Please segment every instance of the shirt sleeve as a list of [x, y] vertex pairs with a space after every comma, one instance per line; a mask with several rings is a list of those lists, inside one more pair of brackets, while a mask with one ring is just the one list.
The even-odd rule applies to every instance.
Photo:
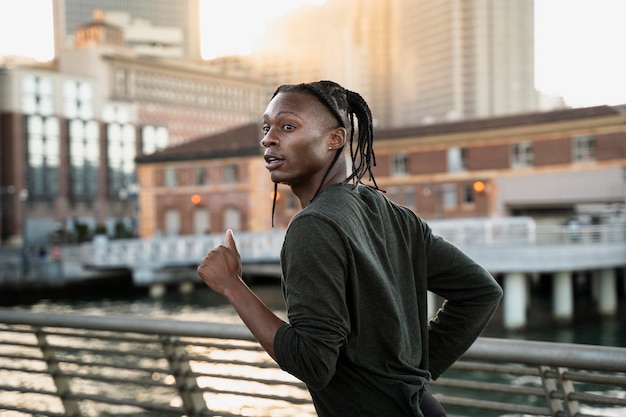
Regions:
[[433, 235], [429, 227], [425, 225], [425, 237], [428, 278], [427, 285], [429, 290], [445, 299], [444, 303], [434, 319], [429, 324], [429, 369], [434, 380], [457, 360], [473, 343], [490, 321], [502, 296], [502, 289], [488, 271], [479, 265], [457, 247], [440, 237]]
[[350, 326], [345, 291], [346, 262], [345, 247], [337, 231], [325, 221], [311, 216], [294, 219], [287, 232], [281, 258], [283, 271], [285, 298], [288, 311], [288, 323], [280, 328], [274, 340], [274, 348], [277, 361], [281, 368], [295, 376], [313, 388], [320, 389], [326, 386], [335, 373], [337, 360], [341, 350], [346, 344]]

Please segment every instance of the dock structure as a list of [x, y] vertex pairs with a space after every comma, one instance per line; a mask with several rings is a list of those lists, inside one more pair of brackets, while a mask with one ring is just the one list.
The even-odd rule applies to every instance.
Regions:
[[[508, 330], [526, 327], [531, 285], [541, 276], [550, 276], [553, 297], [552, 308], [554, 318], [561, 322], [572, 321], [575, 305], [574, 283], [582, 275], [591, 280], [591, 291], [600, 314], [613, 315], [617, 313], [619, 299], [626, 295], [626, 285], [617, 285], [623, 278], [626, 265], [626, 223], [578, 226], [574, 231], [566, 225], [538, 225], [529, 217], [448, 220], [430, 222], [433, 231], [458, 246], [495, 276], [504, 288], [502, 321]], [[158, 238], [110, 240], [103, 238], [77, 246], [69, 246], [62, 249], [62, 263], [54, 270], [66, 278], [101, 274], [114, 270], [127, 270], [131, 272], [134, 286], [148, 287], [153, 296], [162, 295], [168, 286], [177, 285], [181, 291], [188, 291], [198, 279], [195, 269], [210, 249], [224, 243], [224, 234], [163, 237]], [[262, 275], [280, 277], [279, 257], [284, 236], [284, 229], [269, 232], [237, 233], [236, 240], [242, 260], [244, 276]], [[436, 297], [431, 294], [429, 306], [430, 314], [434, 314], [438, 306]]]

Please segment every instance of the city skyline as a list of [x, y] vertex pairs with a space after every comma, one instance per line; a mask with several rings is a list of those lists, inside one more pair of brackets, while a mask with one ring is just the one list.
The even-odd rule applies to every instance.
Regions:
[[[563, 97], [568, 105], [580, 107], [607, 104], [611, 105], [626, 104], [626, 85], [622, 80], [622, 74], [626, 72], [626, 60], [620, 55], [620, 40], [626, 36], [626, 27], [622, 25], [621, 18], [626, 12], [626, 3], [619, 0], [535, 0], [535, 87], [544, 94]], [[238, 0], [228, 4], [228, 8], [222, 3], [217, 4], [209, 0], [201, 0], [201, 14], [203, 18], [203, 57], [213, 57], [229, 53], [242, 54], [248, 53], [254, 42], [272, 19], [302, 3], [321, 4], [323, 0], [265, 0], [261, 8], [258, 1]], [[30, 56], [40, 60], [50, 60], [53, 56], [52, 0], [25, 0], [18, 3], [0, 3], [0, 55], [17, 55]], [[222, 49], [209, 50], [207, 38], [213, 38], [220, 32], [220, 42], [214, 43]], [[225, 17], [234, 14], [233, 8], [237, 9], [237, 21]], [[40, 11], [29, 17], [28, 10]], [[225, 39], [231, 39], [227, 50]], [[37, 28], [37, 34], [33, 35], [33, 28]]]

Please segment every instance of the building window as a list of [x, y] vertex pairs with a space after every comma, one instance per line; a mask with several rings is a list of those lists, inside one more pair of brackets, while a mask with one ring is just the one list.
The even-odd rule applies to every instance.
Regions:
[[465, 185], [463, 188], [463, 204], [470, 205], [470, 204], [474, 204], [475, 200], [475, 193], [474, 189], [473, 184], [468, 184], [470, 185]]
[[54, 92], [52, 80], [46, 77], [39, 77], [31, 75], [25, 75], [22, 79], [22, 109], [23, 113], [30, 115], [38, 114], [44, 116], [51, 116], [54, 112]]
[[533, 151], [531, 142], [521, 142], [512, 145], [511, 150], [511, 168], [516, 168], [529, 167], [533, 165]]
[[206, 167], [195, 167], [193, 171], [193, 175], [194, 179], [193, 182], [194, 185], [205, 185], [207, 182], [207, 172]]
[[391, 167], [392, 173], [391, 171], [392, 176], [396, 176], [405, 175], [409, 174], [409, 161], [407, 153], [398, 153], [391, 156]]
[[457, 188], [456, 184], [445, 184], [442, 186], [442, 190], [443, 208], [447, 209], [457, 208]]
[[181, 221], [180, 216], [180, 212], [175, 209], [170, 209], [165, 212], [164, 227], [165, 225], [165, 236], [176, 236], [179, 234]]
[[126, 71], [123, 69], [117, 69], [115, 73], [115, 86], [116, 92], [117, 94], [122, 96], [126, 95], [127, 91], [127, 82]]
[[53, 195], [58, 193], [59, 189], [60, 142], [60, 131], [58, 118], [52, 117], [44, 117], [36, 115], [27, 117], [26, 127], [27, 149], [28, 181], [29, 192], [33, 195]]
[[596, 158], [596, 138], [591, 135], [579, 135], [573, 137], [573, 162], [579, 162], [594, 161]]
[[194, 227], [193, 233], [196, 235], [201, 235], [210, 233], [210, 214], [206, 208], [197, 208], [194, 212], [194, 218], [193, 229]]
[[142, 129], [142, 153], [145, 155], [151, 154], [166, 147], [168, 143], [168, 136], [169, 136], [167, 128], [160, 126], [144, 126]]
[[177, 187], [178, 183], [177, 178], [177, 172], [176, 168], [172, 167], [167, 167], [165, 170], [165, 186], [171, 188]]
[[239, 181], [238, 167], [239, 166], [235, 164], [231, 164], [224, 167], [224, 182], [227, 183], [235, 183]]
[[461, 172], [467, 170], [467, 150], [464, 148], [453, 147], [448, 149], [447, 156], [448, 172]]
[[233, 207], [229, 207], [224, 212], [224, 229], [232, 229], [233, 231], [237, 231], [241, 230], [242, 225], [241, 218], [241, 213], [239, 209]]
[[93, 88], [90, 83], [67, 80], [64, 85], [64, 114], [67, 119], [79, 119], [88, 120], [94, 118], [93, 91]]
[[71, 193], [75, 196], [87, 196], [94, 197], [97, 193], [97, 177], [99, 161], [99, 132], [98, 123], [94, 121], [71, 120], [69, 123], [69, 149], [70, 171], [70, 185]]
[[112, 123], [107, 125], [107, 141], [108, 191], [110, 196], [119, 196], [122, 191], [135, 182], [135, 165], [134, 160], [136, 156], [135, 139], [135, 133], [134, 126], [130, 124], [124, 124]]

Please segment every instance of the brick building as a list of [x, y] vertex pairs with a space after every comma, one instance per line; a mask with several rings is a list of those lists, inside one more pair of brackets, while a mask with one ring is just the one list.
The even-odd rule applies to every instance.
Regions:
[[378, 166], [374, 172], [380, 186], [386, 189], [391, 199], [412, 208], [425, 218], [483, 217], [529, 215], [540, 221], [561, 223], [572, 217], [586, 216], [586, 220], [598, 222], [616, 212], [622, 215], [625, 201], [626, 131], [624, 107], [597, 106], [589, 108], [571, 109], [391, 130], [377, 132], [376, 150]]
[[[573, 218], [591, 222], [605, 222], [624, 217], [626, 181], [626, 112], [624, 107], [599, 106], [589, 108], [573, 109], [376, 131], [375, 147], [377, 164], [374, 170], [377, 183], [391, 199], [414, 210], [425, 219], [530, 215], [539, 222], [561, 224]], [[140, 190], [140, 236], [148, 237], [163, 233], [167, 234], [220, 233], [227, 227], [245, 231], [263, 231], [271, 228], [273, 186], [263, 165], [260, 128], [252, 124], [174, 147], [137, 159]], [[275, 228], [284, 228], [298, 208], [297, 201], [286, 186], [279, 189], [281, 198], [276, 203]]]

